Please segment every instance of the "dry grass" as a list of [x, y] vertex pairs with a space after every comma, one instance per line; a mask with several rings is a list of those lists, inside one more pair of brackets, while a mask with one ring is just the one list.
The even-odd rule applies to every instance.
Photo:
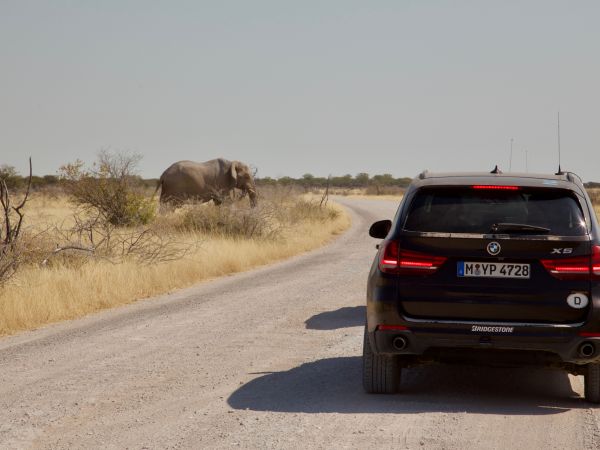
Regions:
[[72, 225], [73, 210], [73, 206], [65, 195], [58, 195], [32, 194], [27, 206], [27, 222], [30, 226], [43, 227], [44, 225], [59, 224], [65, 222]]
[[[380, 188], [378, 194], [375, 187], [371, 186], [366, 188], [334, 188], [330, 189], [330, 195], [335, 195], [352, 198], [387, 200], [399, 201], [403, 197], [405, 189], [397, 187], [390, 187]], [[315, 195], [322, 193], [324, 190], [314, 190]]]
[[[99, 310], [133, 302], [139, 299], [164, 293], [189, 286], [200, 281], [238, 272], [286, 258], [319, 247], [349, 227], [350, 219], [340, 207], [333, 205], [326, 213], [315, 211], [313, 202], [297, 199], [287, 200], [287, 207], [278, 209], [287, 211], [286, 217], [278, 219], [277, 234], [246, 238], [195, 227], [181, 227], [182, 212], [166, 217], [158, 224], [164, 232], [177, 233], [177, 242], [189, 244], [188, 254], [182, 258], [157, 264], [142, 264], [136, 259], [125, 259], [116, 264], [103, 259], [91, 259], [79, 254], [43, 268], [33, 264], [22, 268], [13, 281], [0, 292], [0, 336], [23, 330], [36, 328], [49, 323], [77, 318]], [[29, 229], [30, 233], [58, 223], [71, 223], [72, 208], [64, 197], [51, 198], [34, 198], [29, 206], [29, 219], [36, 221], [35, 229]], [[205, 210], [215, 209], [210, 205], [202, 205]]]
[[403, 197], [403, 195], [380, 195], [358, 194], [349, 194], [351, 195], [347, 195], [347, 197], [354, 198], [368, 199], [375, 200], [386, 200], [397, 201], [399, 202]]
[[600, 189], [588, 189], [588, 194], [594, 205], [595, 211], [598, 219], [600, 220]]

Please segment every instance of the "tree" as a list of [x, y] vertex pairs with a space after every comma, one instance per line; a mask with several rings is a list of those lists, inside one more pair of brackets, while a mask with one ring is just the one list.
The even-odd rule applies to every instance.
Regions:
[[315, 176], [309, 173], [305, 173], [299, 181], [300, 185], [304, 188], [305, 191], [307, 191], [313, 187], [314, 187], [315, 183]]
[[368, 173], [358, 173], [355, 177], [355, 181], [357, 186], [362, 187], [366, 187], [370, 181], [370, 177]]
[[0, 165], [0, 181], [4, 182], [7, 188], [12, 190], [13, 189], [21, 187], [24, 185], [24, 180], [19, 175], [15, 167], [5, 164]]
[[296, 180], [288, 176], [283, 176], [285, 177], [282, 177], [277, 180], [279, 184], [283, 185], [284, 186], [288, 186], [294, 184]]
[[391, 174], [387, 173], [386, 174], [380, 175], [376, 175], [373, 177], [373, 181], [376, 185], [385, 186], [389, 186], [394, 185], [394, 178]]

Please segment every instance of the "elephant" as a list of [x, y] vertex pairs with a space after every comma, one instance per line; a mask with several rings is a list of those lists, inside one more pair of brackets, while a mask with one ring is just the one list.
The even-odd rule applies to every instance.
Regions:
[[248, 194], [251, 207], [257, 206], [257, 193], [253, 177], [248, 166], [240, 161], [231, 161], [221, 158], [200, 163], [191, 161], [180, 161], [173, 164], [163, 172], [159, 180], [155, 193], [161, 188], [160, 204], [170, 203], [179, 204], [186, 200], [196, 200], [202, 202], [213, 200], [215, 204], [220, 205], [225, 197], [230, 197], [235, 188], [240, 189], [244, 195]]

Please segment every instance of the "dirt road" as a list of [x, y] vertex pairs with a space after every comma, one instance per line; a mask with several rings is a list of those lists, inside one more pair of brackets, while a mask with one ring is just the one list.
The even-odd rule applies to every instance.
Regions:
[[582, 400], [582, 379], [551, 371], [431, 366], [405, 371], [402, 394], [394, 396], [368, 396], [362, 392], [360, 368], [365, 282], [375, 243], [365, 232], [372, 220], [392, 217], [396, 206], [392, 201], [344, 200], [353, 215], [353, 228], [328, 247], [273, 266], [207, 283], [179, 292], [87, 318], [0, 340], [0, 448], [326, 448], [593, 449], [600, 448], [600, 415]]

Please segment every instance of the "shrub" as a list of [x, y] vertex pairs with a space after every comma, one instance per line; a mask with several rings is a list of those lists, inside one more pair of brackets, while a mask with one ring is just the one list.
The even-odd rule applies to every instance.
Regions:
[[339, 211], [327, 205], [320, 205], [318, 201], [312, 201], [300, 199], [290, 205], [287, 209], [287, 221], [290, 223], [296, 223], [302, 221], [321, 222], [325, 222], [336, 219], [339, 215]]
[[153, 202], [145, 197], [143, 193], [143, 187], [135, 173], [135, 168], [141, 159], [140, 155], [131, 155], [101, 151], [98, 156], [97, 162], [90, 168], [85, 168], [81, 160], [60, 167], [60, 175], [68, 193], [76, 204], [91, 211], [95, 215], [99, 215], [108, 223], [119, 226], [127, 226], [145, 224], [149, 223], [155, 216], [155, 207]]
[[280, 226], [275, 217], [274, 209], [267, 204], [252, 208], [242, 206], [234, 204], [223, 204], [219, 206], [211, 204], [188, 204], [182, 212], [179, 222], [176, 226], [180, 231], [195, 231], [213, 235], [252, 239], [276, 238], [280, 231]]
[[179, 259], [183, 257], [199, 243], [190, 244], [180, 240], [177, 236], [154, 224], [150, 226], [124, 227], [118, 227], [107, 222], [100, 217], [91, 217], [87, 214], [81, 215], [76, 211], [73, 217], [74, 225], [70, 227], [58, 226], [42, 233], [40, 241], [48, 242], [52, 240], [56, 243], [52, 250], [48, 245], [39, 246], [37, 253], [44, 252], [43, 257], [38, 259], [42, 266], [62, 266], [77, 267], [82, 265], [91, 259], [100, 259], [116, 264], [129, 260], [142, 264], [155, 264]]

